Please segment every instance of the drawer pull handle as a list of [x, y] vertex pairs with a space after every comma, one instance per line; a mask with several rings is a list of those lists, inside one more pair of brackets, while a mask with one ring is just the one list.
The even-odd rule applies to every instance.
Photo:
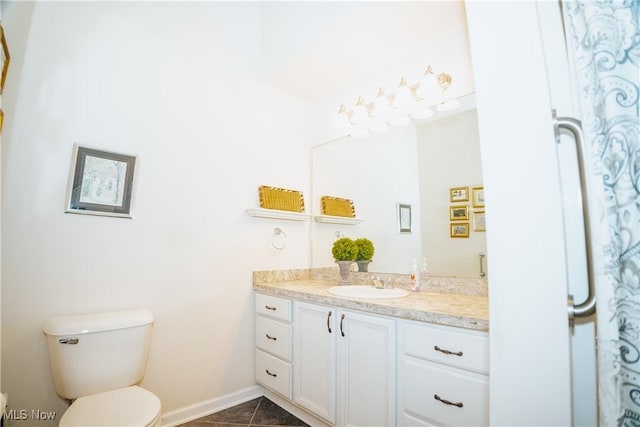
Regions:
[[434, 346], [434, 350], [437, 351], [441, 352], [448, 355], [453, 355], [461, 357], [463, 356], [463, 352], [462, 351], [456, 352], [452, 352], [448, 350], [440, 348], [438, 345]]
[[273, 337], [268, 334], [265, 334], [267, 339], [275, 341], [277, 340], [277, 337]]
[[275, 377], [273, 378], [277, 377], [277, 374], [273, 373], [272, 373], [267, 369], [265, 369], [265, 372], [270, 376]]
[[276, 311], [276, 307], [272, 307], [267, 305], [265, 305], [265, 308], [268, 310]]
[[343, 328], [343, 322], [345, 318], [345, 314], [343, 314], [341, 315], [340, 326], [340, 330], [342, 337], [345, 337], [345, 334]]
[[329, 333], [333, 333], [332, 332], [330, 325], [330, 319], [332, 315], [332, 311], [330, 311], [328, 312], [327, 321], [327, 328]]
[[434, 399], [439, 401], [447, 405], [456, 406], [460, 408], [464, 407], [462, 402], [458, 402], [456, 403], [443, 399], [439, 396], [436, 394], [434, 394]]

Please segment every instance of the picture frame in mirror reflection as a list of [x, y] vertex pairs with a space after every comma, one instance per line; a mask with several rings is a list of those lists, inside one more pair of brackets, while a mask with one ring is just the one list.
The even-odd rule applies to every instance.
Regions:
[[469, 222], [455, 222], [450, 224], [450, 238], [469, 238]]
[[468, 201], [469, 199], [469, 188], [465, 186], [466, 187], [454, 187], [450, 188], [449, 193], [450, 191], [450, 202], [454, 203], [457, 202], [461, 202]]
[[0, 57], [0, 61], [2, 62], [0, 74], [0, 94], [2, 94], [4, 89], [10, 61], [11, 57], [10, 56], [8, 45], [6, 38], [4, 29], [2, 25], [0, 25], [0, 42], [1, 46]]
[[484, 210], [482, 211], [474, 211], [473, 213], [473, 217], [474, 231], [479, 232], [485, 232], [486, 230], [486, 221], [485, 212]]
[[404, 203], [397, 203], [397, 209], [398, 231], [400, 233], [412, 233], [412, 226], [411, 205]]
[[480, 187], [473, 187], [472, 190], [472, 206], [475, 208], [482, 208], [485, 206], [484, 195], [484, 191], [482, 186], [478, 186]]
[[450, 209], [450, 213], [449, 216], [451, 221], [457, 221], [468, 220], [469, 218], [469, 209], [467, 205], [464, 205], [460, 206], [450, 206], [449, 211]]

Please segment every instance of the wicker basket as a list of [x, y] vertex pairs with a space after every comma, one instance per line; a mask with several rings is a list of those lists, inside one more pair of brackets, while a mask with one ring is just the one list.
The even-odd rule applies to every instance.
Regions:
[[328, 196], [321, 196], [322, 214], [327, 215], [344, 217], [355, 218], [355, 208], [352, 200], [347, 199]]
[[299, 212], [304, 212], [305, 210], [303, 192], [286, 189], [267, 186], [259, 186], [259, 199], [261, 208]]

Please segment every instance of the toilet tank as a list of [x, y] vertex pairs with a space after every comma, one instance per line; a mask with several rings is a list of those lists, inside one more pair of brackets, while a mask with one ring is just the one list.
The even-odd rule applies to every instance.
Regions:
[[42, 326], [46, 337], [52, 374], [57, 394], [64, 398], [71, 399], [137, 384], [144, 376], [153, 320], [153, 313], [147, 309], [130, 310], [87, 315], [65, 316], [50, 318]]

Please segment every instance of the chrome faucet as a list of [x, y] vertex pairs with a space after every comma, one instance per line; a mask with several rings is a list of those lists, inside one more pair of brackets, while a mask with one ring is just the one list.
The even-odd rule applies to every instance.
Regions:
[[386, 281], [382, 279], [378, 276], [376, 275], [371, 277], [373, 284], [372, 286], [377, 289], [391, 289], [393, 288], [392, 281], [393, 280], [389, 279], [385, 282]]
[[385, 288], [384, 281], [379, 276], [375, 275], [376, 276], [372, 276], [371, 279], [373, 283], [373, 287], [374, 287], [377, 289], [383, 289]]

